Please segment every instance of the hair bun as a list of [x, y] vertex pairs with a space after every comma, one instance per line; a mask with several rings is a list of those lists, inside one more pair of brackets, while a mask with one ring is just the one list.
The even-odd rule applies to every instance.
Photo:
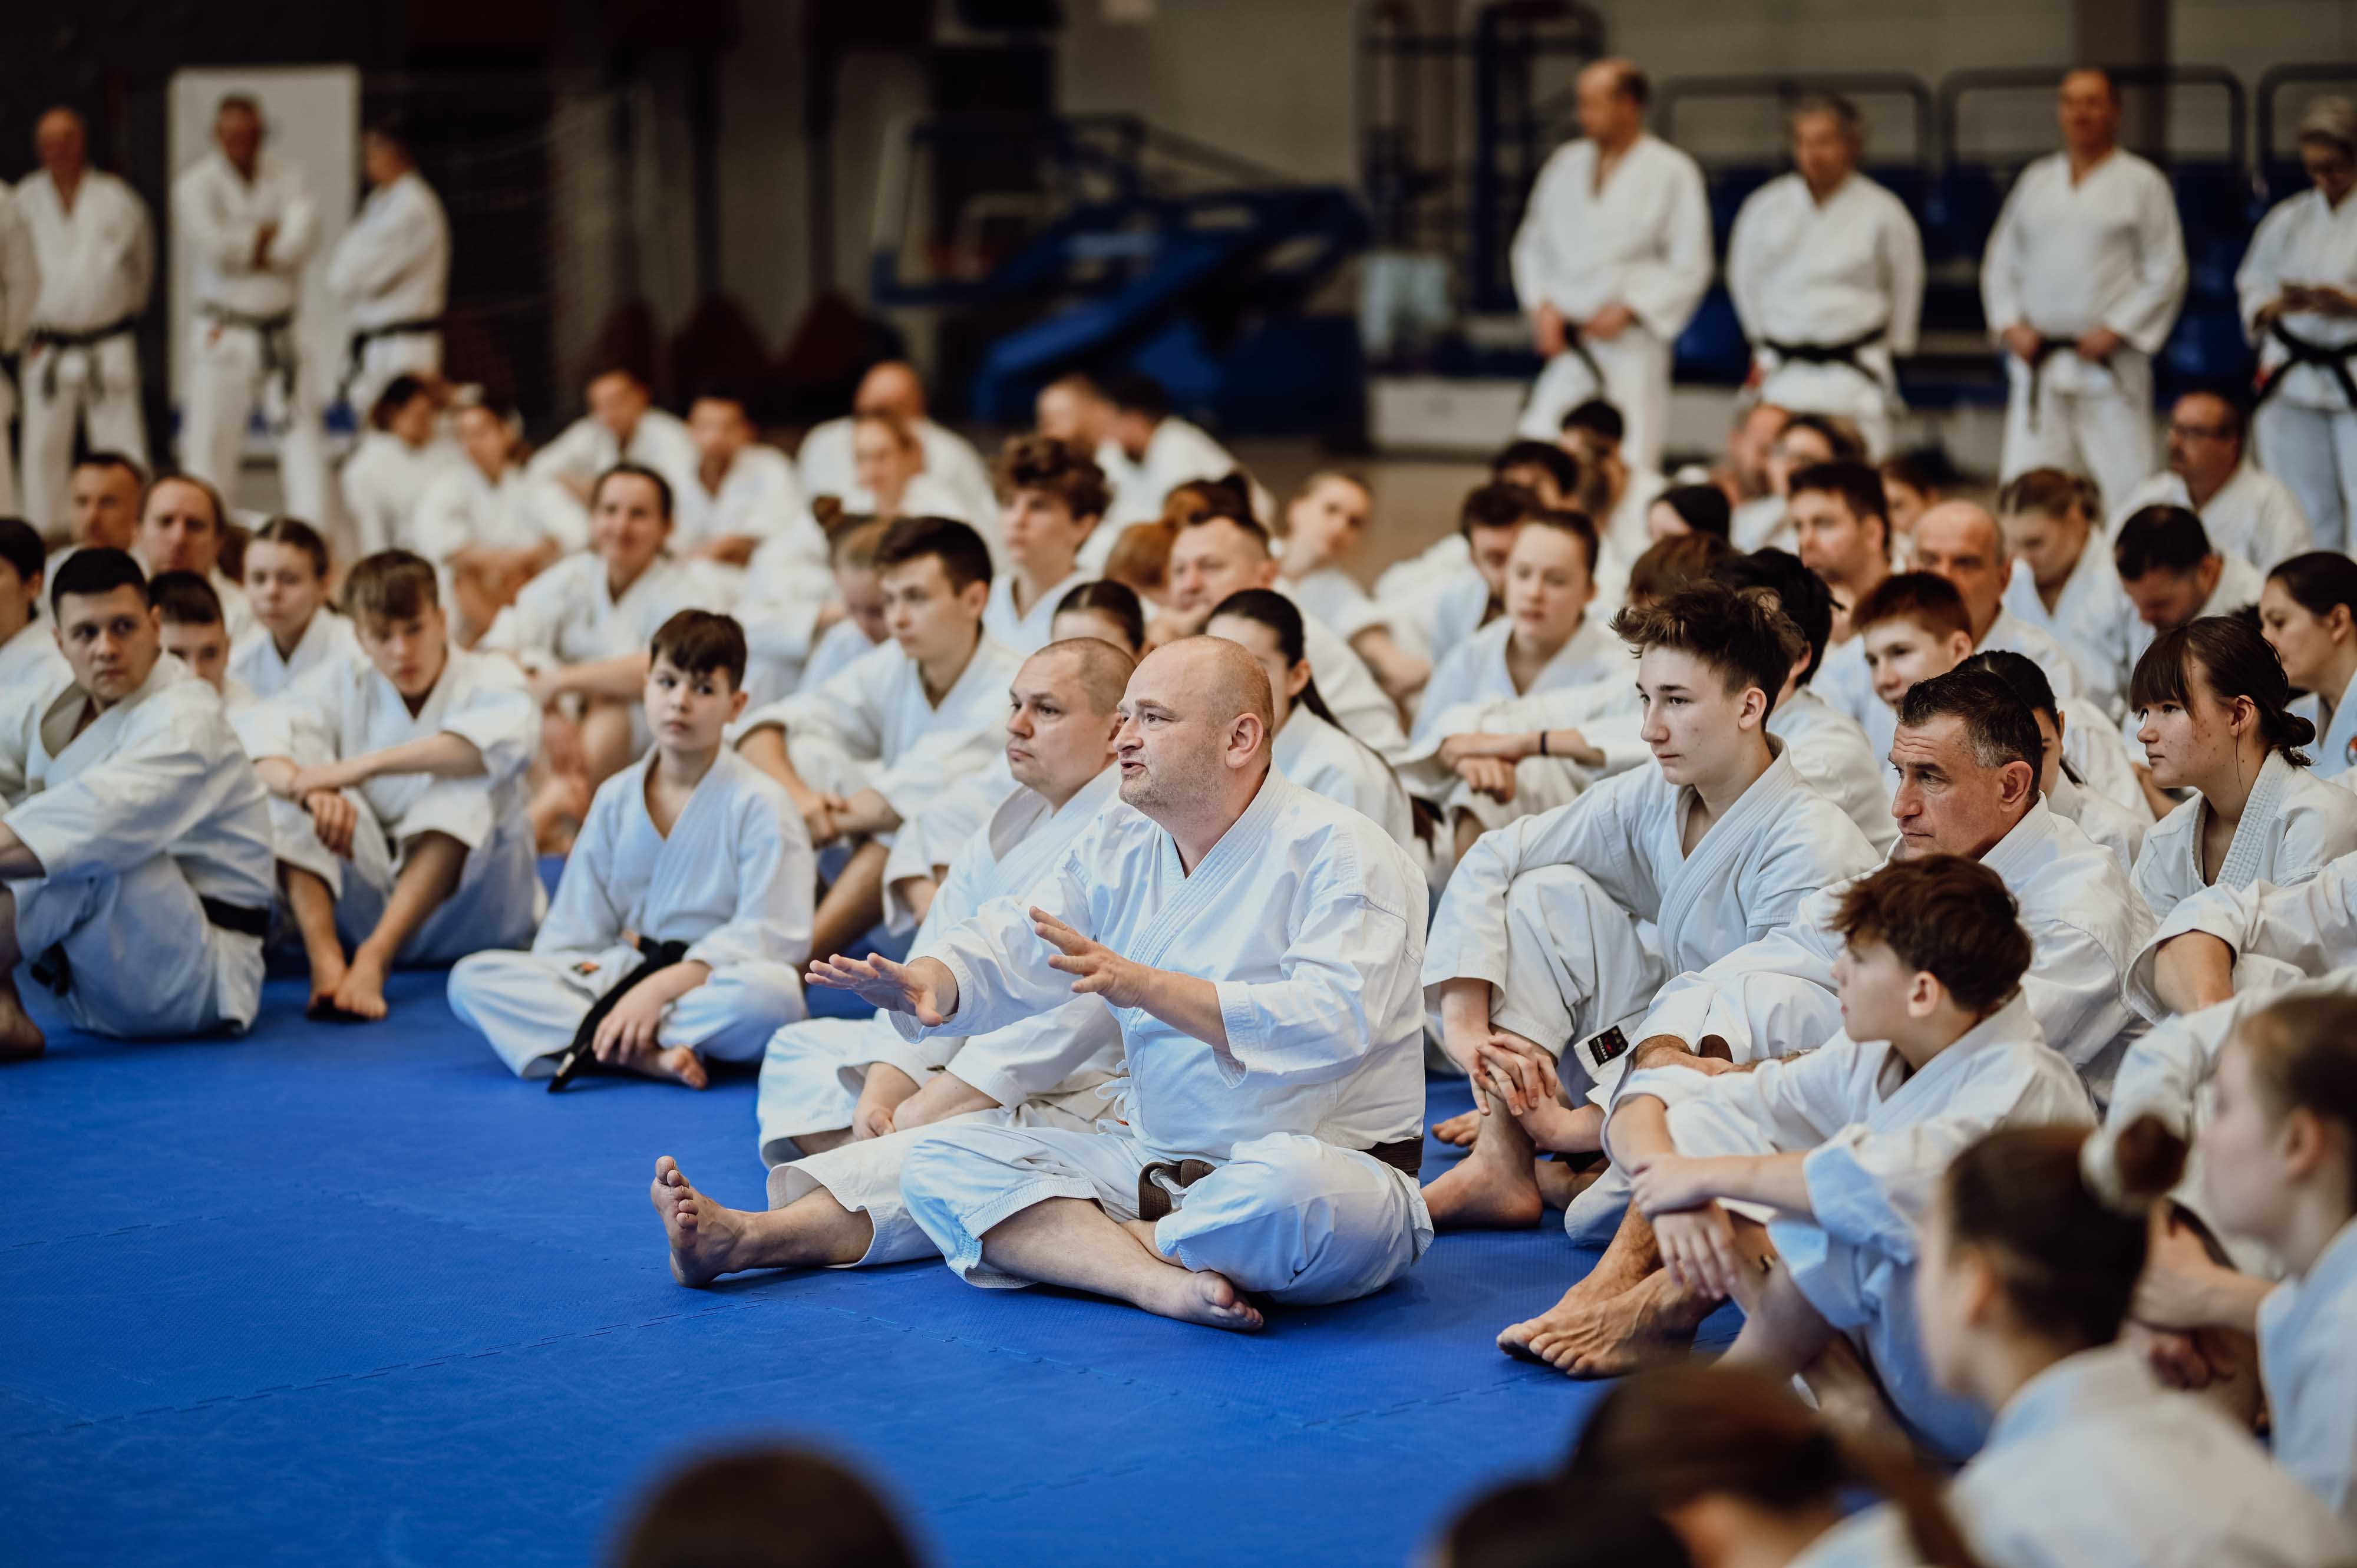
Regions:
[[2106, 1207], [2125, 1214], [2140, 1214], [2155, 1199], [2171, 1189], [2182, 1176], [2187, 1153], [2187, 1142], [2156, 1115], [2143, 1112], [2124, 1125], [2107, 1124], [2090, 1133], [2082, 1145], [2079, 1163], [2082, 1180], [2089, 1193]]
[[2288, 749], [2303, 748], [2315, 739], [2318, 732], [2313, 722], [2300, 714], [2286, 713], [2278, 723], [2282, 736], [2281, 746]]

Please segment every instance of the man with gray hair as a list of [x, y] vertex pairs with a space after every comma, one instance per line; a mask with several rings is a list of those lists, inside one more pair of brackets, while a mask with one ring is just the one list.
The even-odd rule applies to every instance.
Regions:
[[[1049, 1083], [1116, 1041], [1125, 1063], [1125, 1093], [1095, 1132], [978, 1125], [950, 1129], [910, 1152], [901, 1186], [908, 1209], [957, 1273], [978, 1286], [1054, 1283], [1112, 1296], [1169, 1317], [1246, 1332], [1263, 1324], [1246, 1292], [1286, 1303], [1328, 1303], [1372, 1293], [1415, 1264], [1432, 1230], [1416, 1182], [1424, 1099], [1420, 989], [1426, 891], [1415, 865], [1374, 822], [1289, 783], [1270, 765], [1274, 702], [1264, 669], [1240, 644], [1194, 636], [1149, 654], [1128, 682], [1115, 744], [1121, 794], [1028, 898], [999, 897], [918, 950], [908, 964], [837, 957], [812, 964], [812, 983], [851, 988], [889, 1013], [903, 1037], [1029, 1031], [1007, 1042], [1006, 1081]], [[1077, 993], [1104, 1002], [1074, 1028], [1059, 1013]]]
[[1854, 103], [1837, 95], [1803, 99], [1788, 121], [1795, 171], [1763, 185], [1743, 202], [1731, 231], [1726, 262], [1727, 287], [1751, 348], [1760, 399], [1791, 411], [1844, 416], [1857, 424], [1872, 457], [1888, 451], [1891, 416], [1900, 403], [1892, 360], [1914, 351], [1925, 279], [1921, 233], [1901, 200], [1857, 169], [1864, 144], [1864, 124]]

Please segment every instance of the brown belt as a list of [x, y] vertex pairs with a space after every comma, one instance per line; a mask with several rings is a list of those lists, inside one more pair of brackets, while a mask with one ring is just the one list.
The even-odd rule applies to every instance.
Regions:
[[[1157, 1177], [1168, 1174], [1173, 1186], [1182, 1191], [1220, 1168], [1206, 1160], [1190, 1158], [1178, 1161], [1150, 1164], [1139, 1172], [1136, 1209], [1139, 1218], [1149, 1222], [1157, 1221], [1174, 1211], [1169, 1191]], [[1411, 1176], [1419, 1175], [1425, 1144], [1421, 1135], [1377, 1145], [1362, 1152]]]

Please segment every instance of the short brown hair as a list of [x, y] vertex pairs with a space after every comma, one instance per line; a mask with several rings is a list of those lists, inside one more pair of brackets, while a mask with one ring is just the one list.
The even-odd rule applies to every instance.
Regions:
[[1631, 565], [1627, 595], [1632, 603], [1662, 599], [1689, 583], [1706, 578], [1717, 565], [1736, 553], [1727, 539], [1716, 534], [1696, 532], [1668, 537], [1648, 547]]
[[273, 542], [295, 549], [309, 557], [318, 576], [326, 578], [329, 568], [329, 553], [324, 539], [309, 523], [290, 516], [279, 515], [273, 517], [253, 533], [251, 542]]
[[164, 625], [206, 626], [225, 624], [221, 602], [211, 584], [201, 575], [192, 571], [176, 570], [157, 574], [148, 584], [150, 603], [159, 611]]
[[874, 568], [878, 546], [889, 523], [885, 521], [867, 514], [840, 514], [829, 533], [829, 565], [832, 570], [868, 571]]
[[1039, 435], [1019, 435], [1009, 438], [1001, 450], [997, 476], [999, 489], [1006, 496], [1028, 490], [1048, 495], [1065, 507], [1075, 521], [1102, 517], [1112, 498], [1103, 473], [1090, 456], [1075, 445]]
[[645, 465], [629, 460], [614, 464], [597, 476], [590, 491], [590, 506], [594, 510], [603, 490], [609, 482], [619, 478], [635, 478], [650, 483], [655, 490], [660, 515], [669, 521], [673, 516], [674, 499], [671, 483], [659, 472]]
[[1891, 575], [1853, 605], [1850, 615], [1853, 630], [1863, 631], [1867, 627], [1893, 619], [1909, 619], [1940, 635], [1960, 632], [1971, 636], [1970, 616], [1957, 589], [1945, 578], [1931, 573], [1910, 572]]
[[1460, 506], [1458, 532], [1469, 538], [1473, 528], [1512, 528], [1539, 514], [1544, 506], [1536, 494], [1523, 486], [1499, 481], [1480, 485], [1467, 493]]
[[2014, 992], [2032, 961], [2032, 942], [2019, 921], [2018, 905], [1997, 873], [1978, 862], [1946, 854], [1893, 862], [1850, 884], [1841, 896], [1833, 927], [1847, 942], [1881, 941], [1913, 970], [1931, 972], [1966, 1011], [1986, 1015]]
[[742, 687], [748, 658], [747, 642], [742, 627], [733, 617], [697, 609], [683, 609], [667, 619], [655, 632], [650, 643], [650, 660], [663, 659], [683, 673], [698, 676], [716, 670], [726, 672], [732, 691]]
[[1168, 563], [1177, 533], [1176, 524], [1157, 520], [1132, 524], [1121, 531], [1104, 563], [1103, 576], [1146, 596], [1161, 591], [1168, 583]]
[[358, 621], [371, 623], [414, 618], [439, 603], [436, 572], [432, 564], [410, 551], [395, 549], [371, 554], [355, 564], [345, 581], [343, 596], [345, 612]]
[[993, 581], [993, 565], [986, 544], [973, 527], [952, 518], [918, 516], [899, 518], [888, 525], [877, 547], [875, 564], [880, 574], [930, 556], [939, 561], [952, 592], [961, 592], [977, 583], [986, 585]]
[[1715, 580], [1692, 583], [1652, 603], [1623, 608], [1611, 623], [1613, 631], [1641, 653], [1657, 647], [1688, 653], [1719, 672], [1730, 695], [1758, 686], [1770, 712], [1795, 664], [1808, 650], [1807, 640], [1795, 623], [1777, 607], [1771, 592], [1762, 589], [1738, 591]]
[[2034, 514], [2060, 519], [2076, 515], [2093, 525], [2101, 516], [2101, 494], [2090, 478], [2051, 467], [2028, 469], [2004, 484], [1997, 493], [1996, 509], [2001, 515]]
[[1592, 575], [1597, 566], [1599, 545], [1597, 525], [1587, 512], [1575, 509], [1542, 510], [1532, 515], [1530, 521], [1567, 533], [1581, 543], [1586, 568]]

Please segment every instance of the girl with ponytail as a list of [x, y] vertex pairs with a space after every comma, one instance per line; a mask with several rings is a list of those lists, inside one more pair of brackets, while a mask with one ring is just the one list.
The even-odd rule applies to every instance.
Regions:
[[1424, 854], [1416, 839], [1407, 796], [1389, 765], [1371, 748], [1342, 728], [1320, 694], [1305, 652], [1306, 632], [1301, 612], [1286, 596], [1268, 588], [1239, 590], [1219, 602], [1205, 623], [1205, 634], [1235, 642], [1249, 651], [1269, 675], [1277, 727], [1273, 746], [1273, 764], [1290, 782], [1360, 811], [1378, 823], [1421, 865]]
[[2160, 790], [2193, 789], [2195, 793], [2148, 830], [2131, 878], [2158, 918], [2165, 919], [2179, 902], [2212, 885], [2241, 890], [2257, 881], [2294, 887], [2311, 879], [2330, 861], [2357, 849], [2357, 795], [2312, 775], [2303, 747], [2315, 737], [2312, 724], [2290, 712], [2291, 692], [2281, 663], [2257, 628], [2243, 617], [2204, 617], [2158, 637], [2138, 661], [2131, 683], [2131, 707], [2138, 715], [2151, 784]]
[[1995, 1413], [1987, 1444], [1954, 1483], [1948, 1498], [1976, 1553], [1997, 1568], [2075, 1564], [2201, 1564], [2205, 1568], [2275, 1568], [2344, 1562], [2352, 1547], [2330, 1512], [2210, 1404], [2163, 1390], [2136, 1348], [2119, 1342], [2147, 1256], [2150, 1208], [2181, 1174], [2187, 1146], [2158, 1119], [2146, 1117], [2106, 1136], [2067, 1126], [2004, 1128], [1971, 1144], [1949, 1167], [1926, 1218], [1914, 1287], [1925, 1359], [1938, 1382]]
[[[1845, 1435], [1793, 1398], [1787, 1383], [1760, 1369], [1686, 1363], [1641, 1374], [1618, 1386], [1598, 1404], [1561, 1477], [1571, 1519], [1633, 1508], [1648, 1511], [1671, 1527], [1695, 1568], [1768, 1563], [1811, 1568], [1853, 1563], [1970, 1568], [1975, 1562], [1932, 1481], [1903, 1451]], [[1859, 1487], [1877, 1494], [1890, 1506], [1845, 1517], [1849, 1494]]]
[[2263, 634], [2276, 651], [2291, 683], [2305, 693], [2294, 710], [2313, 722], [2320, 734], [2315, 766], [2319, 776], [2335, 779], [2357, 765], [2357, 562], [2336, 551], [2314, 551], [2284, 561], [2269, 572], [2257, 604]]

